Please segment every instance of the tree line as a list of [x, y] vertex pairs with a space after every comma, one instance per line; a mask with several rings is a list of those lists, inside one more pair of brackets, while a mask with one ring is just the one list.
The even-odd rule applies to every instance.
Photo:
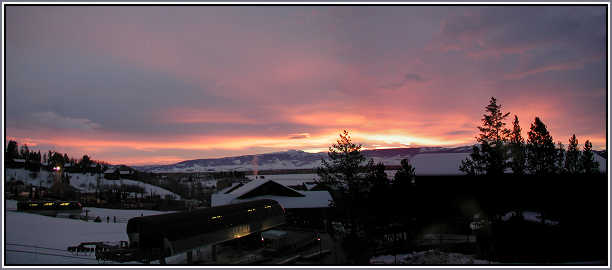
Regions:
[[[385, 172], [385, 165], [381, 162], [375, 163], [373, 159], [367, 160], [361, 151], [362, 145], [353, 142], [348, 132], [344, 130], [335, 143], [328, 148], [328, 159], [321, 159], [321, 166], [317, 168], [318, 183], [327, 188], [334, 199], [332, 207], [334, 219], [343, 219], [350, 229], [350, 235], [343, 240], [351, 258], [358, 261], [371, 244], [363, 234], [373, 236], [385, 231], [394, 230], [393, 225], [399, 225], [405, 232], [414, 233], [418, 231], [414, 226], [425, 226], [435, 218], [449, 218], [424, 211], [417, 201], [428, 196], [436, 196], [435, 187], [428, 185], [419, 189], [415, 175], [415, 168], [405, 159], [401, 160], [401, 166], [391, 180]], [[581, 151], [575, 134], [571, 136], [567, 150], [561, 142], [555, 143], [546, 126], [538, 116], [530, 126], [527, 139], [523, 138], [518, 116], [514, 115], [512, 129], [506, 128], [505, 121], [511, 113], [504, 113], [493, 96], [485, 109], [476, 144], [468, 158], [461, 162], [460, 170], [468, 175], [480, 175], [488, 179], [492, 176], [510, 175], [527, 175], [531, 178], [540, 176], [563, 175], [569, 177], [580, 174], [581, 177], [599, 173], [599, 165], [595, 160], [591, 142], [586, 140]], [[459, 211], [449, 206], [450, 194], [438, 196], [436, 200], [427, 201], [438, 205], [428, 207], [432, 210]], [[485, 179], [479, 177], [476, 182], [464, 181], [464, 185], [478, 187], [478, 181]], [[414, 222], [420, 214], [420, 221]], [[444, 202], [436, 202], [442, 197]], [[453, 182], [446, 177], [447, 183]], [[488, 201], [480, 197], [479, 201]], [[500, 203], [492, 199], [491, 203]], [[464, 196], [471, 196], [468, 191]]]
[[48, 168], [52, 168], [57, 166], [64, 167], [68, 164], [76, 166], [75, 169], [79, 169], [82, 171], [86, 171], [90, 170], [91, 165], [96, 165], [96, 171], [101, 171], [108, 167], [108, 163], [103, 161], [93, 160], [87, 155], [83, 155], [83, 157], [77, 160], [73, 157], [69, 157], [67, 154], [49, 150], [48, 152], [41, 154], [40, 150], [36, 151], [30, 150], [27, 144], [23, 144], [20, 148], [17, 141], [11, 140], [8, 143], [5, 154], [5, 160], [8, 162], [12, 162], [17, 159], [22, 159], [25, 163], [26, 169], [34, 169], [39, 170], [41, 164], [46, 163]]
[[561, 141], [555, 143], [546, 126], [539, 117], [535, 117], [534, 122], [531, 124], [527, 139], [523, 138], [518, 116], [514, 114], [514, 119], [512, 123], [512, 129], [506, 128], [505, 121], [511, 113], [503, 113], [501, 105], [497, 101], [495, 97], [491, 97], [489, 104], [485, 108], [485, 113], [481, 119], [482, 123], [478, 128], [480, 132], [476, 138], [477, 144], [473, 146], [471, 155], [463, 161], [459, 169], [469, 175], [501, 175], [511, 170], [513, 174], [518, 175], [530, 174], [535, 175], [574, 174], [595, 174], [599, 172], [599, 163], [595, 161], [591, 142], [586, 140], [581, 152], [575, 133], [569, 138], [567, 151]]

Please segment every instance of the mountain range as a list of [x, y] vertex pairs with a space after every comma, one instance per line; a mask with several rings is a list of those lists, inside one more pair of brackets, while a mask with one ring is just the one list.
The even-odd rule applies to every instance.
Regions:
[[[303, 169], [312, 169], [320, 166], [322, 158], [327, 158], [327, 152], [313, 153], [306, 152], [299, 150], [287, 150], [289, 151], [252, 155], [247, 155], [231, 157], [189, 160], [167, 165], [156, 165], [134, 166], [135, 169], [143, 171], [160, 173], [165, 172], [207, 172], [230, 171], [284, 170]], [[401, 159], [407, 159], [413, 162], [417, 161], [423, 157], [434, 158], [451, 158], [462, 160], [471, 152], [471, 146], [463, 146], [453, 148], [433, 147], [397, 148], [385, 149], [363, 150], [362, 152], [367, 159], [374, 159], [375, 162], [382, 162], [388, 166], [393, 166], [400, 165]], [[419, 159], [415, 160], [417, 156]]]

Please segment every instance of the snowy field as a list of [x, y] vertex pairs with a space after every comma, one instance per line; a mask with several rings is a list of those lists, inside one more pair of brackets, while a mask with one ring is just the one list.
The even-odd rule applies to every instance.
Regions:
[[[175, 198], [180, 199], [179, 195], [160, 187], [137, 181], [125, 179], [119, 180], [110, 180], [106, 179], [100, 174], [92, 174], [71, 173], [70, 184], [72, 186], [83, 192], [95, 192], [98, 178], [100, 179], [100, 185], [136, 185], [144, 188], [147, 194], [161, 195], [162, 199], [165, 195], [175, 196]], [[6, 168], [6, 177], [9, 181], [20, 180], [26, 184], [31, 184], [37, 186], [49, 187], [53, 184], [55, 172], [49, 172], [42, 170], [33, 178], [30, 171], [23, 169], [10, 169]]]
[[100, 217], [105, 223], [106, 221], [105, 219], [107, 216], [112, 224], [114, 216], [118, 219], [118, 222], [125, 222], [133, 217], [154, 215], [166, 213], [171, 213], [175, 211], [164, 212], [151, 210], [134, 210], [112, 209], [102, 208], [88, 207], [84, 207], [82, 215], [85, 215], [85, 211], [89, 210], [88, 216], [93, 217]]
[[467, 153], [429, 153], [425, 154], [419, 154], [415, 156], [410, 162], [415, 169], [415, 175], [459, 175], [463, 174], [459, 169], [462, 160], [464, 160], [470, 155]]
[[[126, 232], [127, 223], [112, 223], [112, 216], [127, 218], [143, 215], [150, 215], [161, 214], [165, 212], [142, 210], [117, 210], [111, 209], [89, 208], [94, 214], [111, 216], [111, 223], [102, 223], [88, 222], [72, 219], [50, 217], [34, 214], [10, 211], [5, 211], [6, 215], [5, 239], [6, 247], [6, 264], [98, 264], [94, 254], [81, 254], [77, 255], [67, 251], [67, 246], [75, 246], [82, 242], [95, 241], [115, 242], [128, 240]], [[6, 200], [6, 210], [16, 209], [16, 200]]]

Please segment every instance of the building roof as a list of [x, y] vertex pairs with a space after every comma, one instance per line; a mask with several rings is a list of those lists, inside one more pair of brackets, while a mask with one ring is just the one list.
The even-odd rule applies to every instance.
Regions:
[[[229, 191], [233, 188], [242, 183], [236, 182], [233, 183], [231, 183], [231, 185], [218, 191], [218, 193], [222, 194], [224, 193], [228, 193], [228, 191]], [[162, 177], [164, 177], [163, 175]]]
[[305, 186], [307, 190], [310, 190], [316, 186], [316, 183], [304, 183], [304, 187]]
[[114, 173], [115, 171], [115, 169], [108, 169], [103, 173]]
[[297, 191], [272, 180], [262, 179], [256, 179], [228, 193], [220, 192], [213, 194], [211, 198], [211, 206], [217, 206], [237, 203], [260, 199], [271, 199], [277, 201], [285, 208], [327, 208], [333, 200], [328, 191]]
[[288, 233], [285, 231], [276, 230], [272, 229], [274, 230], [270, 230], [262, 232], [261, 234], [263, 238], [276, 239], [281, 239], [279, 238], [287, 237]]
[[124, 175], [129, 174], [131, 174], [131, 172], [129, 171], [120, 171], [120, 174]]
[[273, 186], [277, 187], [276, 193], [280, 195], [293, 196], [303, 197], [304, 195], [297, 191], [291, 188], [281, 184], [272, 180], [264, 179], [255, 179], [228, 193], [228, 194], [232, 194], [235, 198], [243, 199], [248, 197], [257, 189], [265, 185], [268, 186]]
[[23, 159], [13, 159], [14, 162], [22, 162], [22, 163], [26, 161]]

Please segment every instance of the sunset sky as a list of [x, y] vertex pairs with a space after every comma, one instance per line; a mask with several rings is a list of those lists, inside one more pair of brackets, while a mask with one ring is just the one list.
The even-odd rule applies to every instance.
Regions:
[[6, 52], [6, 137], [40, 151], [57, 150], [78, 158], [84, 154], [116, 164], [166, 164], [191, 159], [263, 153], [296, 149], [313, 152], [325, 151], [343, 129], [349, 130], [355, 140], [369, 149], [389, 147], [424, 146], [456, 146], [473, 144], [484, 108], [494, 95], [505, 110], [518, 115], [525, 137], [535, 116], [539, 116], [547, 126], [555, 141], [566, 143], [574, 132], [581, 142], [591, 140], [595, 149], [606, 148], [606, 78], [607, 29], [606, 6], [379, 6], [38, 6], [6, 6]]

